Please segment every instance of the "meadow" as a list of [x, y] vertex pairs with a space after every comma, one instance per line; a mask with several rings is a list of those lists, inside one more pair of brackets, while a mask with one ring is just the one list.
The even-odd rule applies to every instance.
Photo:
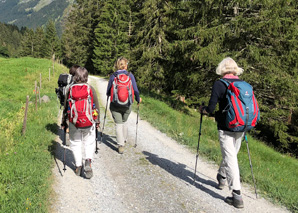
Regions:
[[[65, 72], [69, 71], [65, 67], [55, 63], [53, 74], [52, 63], [50, 60], [29, 58], [11, 59], [0, 58], [0, 71], [1, 75], [0, 82], [0, 165], [0, 212], [48, 212], [52, 181], [51, 174], [51, 169], [53, 166], [53, 146], [52, 142], [56, 136], [58, 130], [57, 121], [57, 115], [59, 110], [56, 96], [54, 88], [57, 87], [57, 78], [61, 72]], [[35, 81], [37, 81], [37, 86], [40, 86], [40, 73], [42, 81], [40, 92], [41, 97], [46, 94], [50, 99], [50, 103], [38, 103], [36, 110], [35, 101]], [[27, 123], [25, 134], [22, 134], [24, 115], [27, 95], [29, 95], [29, 103]], [[49, 78], [49, 68], [51, 68], [50, 81]]]

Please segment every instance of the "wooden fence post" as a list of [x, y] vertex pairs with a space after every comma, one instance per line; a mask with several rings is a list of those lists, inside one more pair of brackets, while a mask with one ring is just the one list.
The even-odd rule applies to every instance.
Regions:
[[27, 95], [26, 103], [25, 112], [24, 118], [22, 131], [22, 135], [24, 135], [26, 130], [26, 126], [27, 116], [28, 106], [29, 100], [29, 96]]
[[37, 83], [35, 80], [35, 110], [37, 110]]
[[53, 76], [54, 74], [54, 69], [55, 57], [55, 52], [52, 57], [53, 61]]
[[39, 98], [39, 104], [41, 105], [40, 90], [39, 86], [38, 88], [38, 92]]
[[41, 90], [42, 86], [42, 74], [40, 72], [40, 85], [39, 87]]

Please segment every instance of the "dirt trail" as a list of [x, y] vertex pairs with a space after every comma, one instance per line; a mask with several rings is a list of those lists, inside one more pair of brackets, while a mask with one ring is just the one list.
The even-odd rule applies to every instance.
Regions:
[[[230, 192], [226, 186], [223, 191], [216, 189], [216, 180], [217, 166], [204, 160], [200, 156], [198, 162], [196, 184], [192, 185], [193, 181], [195, 158], [195, 154], [154, 128], [144, 120], [139, 120], [137, 147], [134, 148], [136, 132], [136, 114], [132, 113], [129, 118], [129, 137], [123, 156], [117, 153], [114, 125], [108, 110], [104, 133], [103, 142], [99, 146], [99, 152], [95, 157], [92, 165], [94, 172], [94, 177], [89, 180], [76, 176], [73, 171], [74, 167], [74, 160], [70, 150], [66, 147], [66, 171], [63, 171], [63, 154], [64, 148], [59, 137], [57, 138], [56, 159], [56, 166], [52, 169], [56, 180], [54, 187], [57, 199], [52, 207], [52, 212], [157, 212], [250, 212], [254, 213], [265, 212], [288, 212], [285, 208], [274, 205], [262, 198], [255, 199], [254, 189], [244, 184], [242, 190], [245, 208], [240, 210], [228, 205], [223, 201], [226, 196], [230, 196]], [[89, 83], [95, 87], [99, 93], [102, 106], [106, 107], [106, 98], [105, 94], [108, 81], [90, 76]], [[103, 123], [104, 108], [101, 108], [101, 120]]]

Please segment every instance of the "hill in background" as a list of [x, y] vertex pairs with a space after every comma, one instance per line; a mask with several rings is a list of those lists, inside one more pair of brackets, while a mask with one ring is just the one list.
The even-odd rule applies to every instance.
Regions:
[[61, 26], [63, 18], [66, 12], [68, 7], [73, 3], [73, 0], [0, 0], [0, 21], [8, 24], [12, 24], [18, 26], [19, 28], [24, 27], [35, 29], [40, 26], [45, 25], [49, 20], [53, 20], [57, 23], [56, 26], [58, 34], [61, 35], [62, 33], [62, 28]]

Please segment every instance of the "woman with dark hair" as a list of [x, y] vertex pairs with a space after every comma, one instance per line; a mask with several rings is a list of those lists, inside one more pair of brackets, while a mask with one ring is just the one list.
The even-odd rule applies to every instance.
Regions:
[[70, 66], [69, 73], [70, 75], [74, 76], [77, 69], [78, 68], [81, 66], [74, 64], [71, 68]]
[[[67, 80], [67, 86], [65, 87], [65, 91], [63, 92], [65, 95], [62, 102], [64, 103], [63, 105], [64, 109], [67, 109], [68, 107], [68, 101], [67, 103], [68, 95], [67, 97], [69, 89], [72, 84], [73, 86], [74, 80], [73, 80], [76, 70], [81, 66], [74, 64], [74, 65], [70, 67], [69, 72], [69, 74]], [[66, 132], [69, 133], [69, 129], [67, 127]], [[66, 142], [66, 145], [69, 146], [69, 144], [70, 143]], [[69, 126], [68, 123], [67, 126]]]
[[[74, 79], [74, 84], [70, 87], [67, 95], [68, 99], [69, 107], [64, 110], [63, 117], [63, 124], [69, 118], [69, 131], [70, 147], [73, 153], [76, 167], [75, 172], [76, 175], [81, 175], [82, 167], [82, 161], [85, 160], [84, 169], [86, 178], [89, 179], [93, 176], [93, 172], [91, 167], [91, 163], [93, 158], [93, 154], [95, 151], [95, 128], [98, 128], [100, 123], [99, 110], [99, 105], [97, 95], [95, 89], [87, 83], [88, 79], [88, 70], [82, 67], [78, 67], [75, 71]], [[81, 105], [85, 106], [82, 108], [87, 111], [83, 113], [81, 109], [75, 108], [80, 105], [75, 104], [81, 101], [86, 101]], [[88, 98], [73, 97], [80, 93], [85, 94], [88, 92]], [[80, 119], [80, 113], [81, 113], [88, 118]], [[83, 149], [84, 157], [82, 154], [82, 148]], [[75, 88], [80, 88], [77, 90], [73, 89]], [[86, 119], [89, 118], [90, 120]]]

